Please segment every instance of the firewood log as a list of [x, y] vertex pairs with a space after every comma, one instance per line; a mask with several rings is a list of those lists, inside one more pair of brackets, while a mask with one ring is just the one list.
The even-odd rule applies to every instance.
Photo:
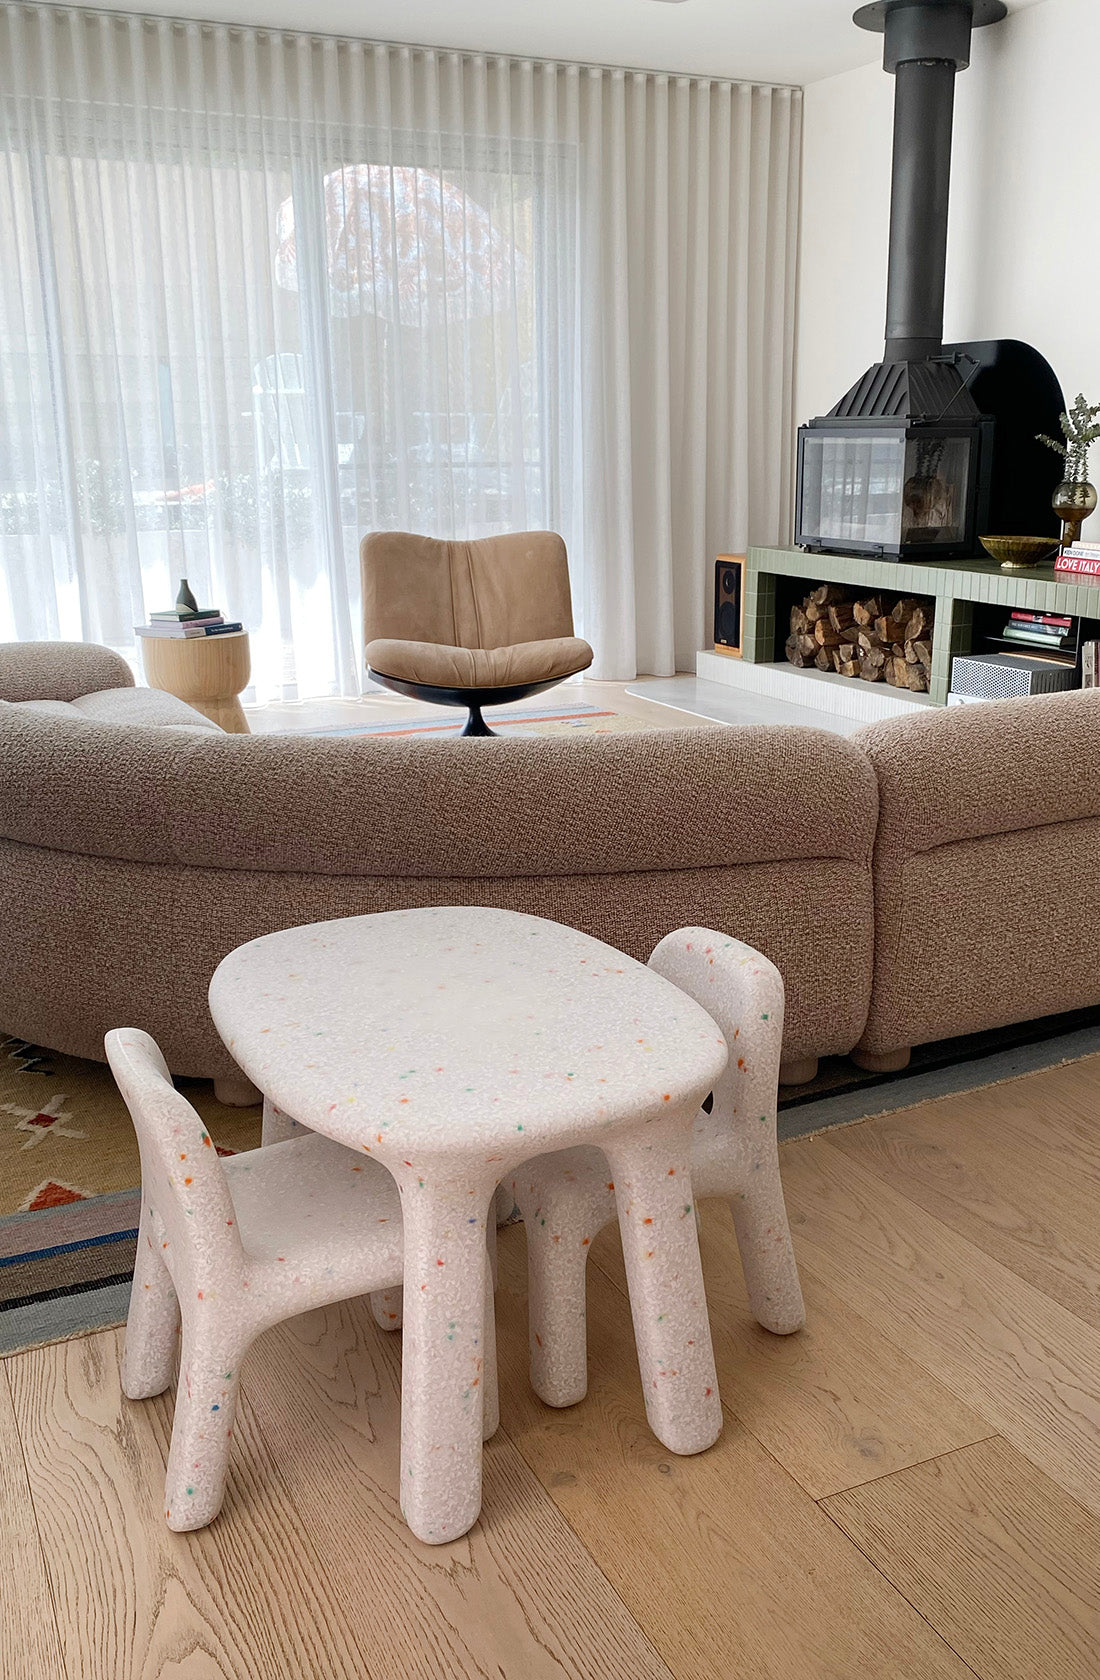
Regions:
[[820, 647], [815, 657], [814, 663], [817, 669], [824, 671], [828, 671], [832, 670], [832, 661], [830, 651], [823, 647]]
[[909, 668], [902, 653], [899, 657], [896, 653], [887, 663], [887, 681], [894, 686], [905, 688], [909, 687], [908, 676]]
[[929, 684], [926, 672], [921, 665], [907, 665], [906, 669], [907, 675], [907, 685], [910, 690], [916, 692], [927, 692]]
[[930, 640], [924, 638], [915, 640], [911, 644], [922, 668], [927, 672], [931, 669], [933, 653], [932, 644]]
[[819, 645], [815, 636], [812, 632], [798, 635], [796, 639], [801, 652], [806, 659], [812, 661], [815, 655]]
[[[786, 659], [797, 668], [803, 668], [808, 664], [813, 664], [814, 653], [808, 656], [804, 653], [800, 644], [805, 638], [800, 637], [793, 634], [787, 638], [785, 645]], [[812, 644], [816, 654], [816, 643]]]
[[826, 648], [832, 648], [839, 644], [842, 638], [841, 632], [837, 630], [826, 620], [822, 619], [817, 621], [814, 627], [814, 635], [819, 645]]
[[926, 639], [930, 636], [933, 624], [933, 611], [931, 607], [918, 603], [908, 618], [906, 624], [906, 636], [908, 640]]
[[848, 660], [837, 660], [836, 667], [839, 674], [849, 678], [859, 678], [862, 673], [862, 661], [856, 657]]
[[853, 603], [853, 613], [855, 622], [862, 626], [872, 625], [875, 619], [882, 615], [883, 609], [879, 598], [871, 597], [863, 600], [858, 600]]
[[851, 603], [843, 602], [830, 605], [828, 611], [829, 621], [833, 628], [839, 632], [844, 630], [854, 622], [853, 608]]
[[847, 663], [860, 660], [862, 650], [857, 639], [848, 640], [842, 640], [836, 651], [841, 661]]
[[881, 616], [875, 620], [874, 627], [878, 640], [883, 643], [889, 645], [903, 641], [903, 627], [891, 616]]
[[862, 680], [871, 681], [882, 681], [884, 677], [885, 654], [879, 649], [872, 649], [863, 655], [860, 665], [860, 670], [859, 674]]
[[790, 629], [792, 634], [799, 635], [806, 634], [810, 627], [810, 623], [803, 607], [795, 604], [791, 609], [790, 618]]
[[814, 605], [826, 607], [842, 602], [846, 597], [846, 590], [841, 586], [827, 582], [811, 592], [808, 599]]

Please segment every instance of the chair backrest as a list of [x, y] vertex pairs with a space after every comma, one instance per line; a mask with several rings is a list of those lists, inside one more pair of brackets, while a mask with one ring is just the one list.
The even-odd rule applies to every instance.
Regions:
[[562, 538], [553, 532], [515, 533], [466, 542], [442, 541], [409, 533], [391, 532], [367, 534], [361, 546], [365, 642], [383, 638], [473, 648], [492, 648], [574, 635], [566, 548]]
[[182, 1094], [175, 1090], [165, 1061], [153, 1037], [140, 1029], [126, 1028], [110, 1031], [105, 1038], [106, 1057], [133, 1120], [141, 1158], [143, 1199], [176, 1289], [200, 1287], [216, 1277], [223, 1282], [241, 1269], [244, 1257], [226, 1177], [209, 1133], [197, 1112]]

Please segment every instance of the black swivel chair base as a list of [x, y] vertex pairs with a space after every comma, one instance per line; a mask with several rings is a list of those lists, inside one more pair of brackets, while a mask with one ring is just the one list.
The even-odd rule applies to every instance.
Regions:
[[450, 688], [391, 677], [368, 666], [367, 673], [371, 679], [399, 694], [443, 706], [465, 708], [469, 713], [465, 726], [460, 733], [463, 737], [495, 737], [498, 733], [490, 728], [482, 714], [482, 707], [510, 704], [558, 685], [574, 673], [568, 673], [536, 683], [523, 683], [501, 687], [472, 689]]

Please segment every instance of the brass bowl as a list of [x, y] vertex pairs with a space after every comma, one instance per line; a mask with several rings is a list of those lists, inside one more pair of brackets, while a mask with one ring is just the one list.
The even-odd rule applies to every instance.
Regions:
[[1046, 537], [989, 535], [978, 538], [984, 549], [1007, 570], [1041, 565], [1056, 554], [1060, 546], [1058, 538]]

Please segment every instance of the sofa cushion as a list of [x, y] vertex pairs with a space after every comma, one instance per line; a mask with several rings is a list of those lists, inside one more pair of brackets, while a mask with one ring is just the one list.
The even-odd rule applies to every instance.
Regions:
[[553, 681], [577, 673], [592, 664], [593, 652], [588, 643], [577, 637], [562, 637], [495, 648], [475, 648], [378, 638], [365, 646], [366, 663], [373, 673], [407, 682], [450, 688], [493, 688]]
[[92, 752], [85, 732], [59, 727], [57, 721], [13, 707], [0, 721], [0, 828], [13, 841], [90, 854], [222, 868], [381, 876], [490, 878], [695, 868], [814, 858], [846, 859], [869, 873], [877, 810], [875, 779], [865, 756], [834, 734], [785, 726], [668, 730], [580, 738], [343, 740], [284, 735], [252, 736], [173, 730], [171, 735], [107, 725], [97, 728]]
[[894, 855], [923, 853], [941, 845], [1062, 822], [1100, 817], [1100, 689], [1086, 690], [922, 711], [918, 715], [890, 719], [854, 731], [850, 742], [869, 756], [878, 780], [880, 817], [877, 852], [881, 864]]
[[71, 701], [95, 690], [133, 686], [133, 676], [125, 660], [111, 649], [94, 644], [77, 642], [0, 643], [0, 700], [14, 702], [36, 700]]
[[174, 696], [155, 689], [130, 687], [108, 689], [77, 697], [70, 701], [39, 699], [0, 703], [16, 711], [55, 717], [75, 722], [95, 722], [128, 726], [165, 727], [221, 732], [216, 724]]

